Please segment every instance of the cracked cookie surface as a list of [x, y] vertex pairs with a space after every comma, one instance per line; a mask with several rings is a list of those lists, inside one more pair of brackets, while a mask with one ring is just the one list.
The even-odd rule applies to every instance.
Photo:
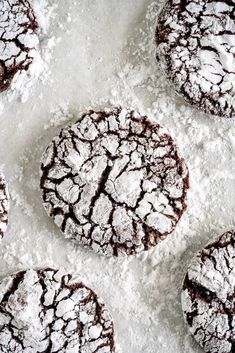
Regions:
[[218, 241], [208, 246], [203, 250], [199, 252], [192, 262], [189, 268], [184, 282], [182, 294], [182, 306], [186, 322], [188, 323], [190, 331], [200, 345], [204, 348], [205, 352], [212, 353], [233, 353], [235, 350], [235, 231], [223, 234]]
[[38, 27], [33, 10], [30, 4], [27, 0], [1, 0], [0, 15], [0, 92], [7, 89], [16, 73], [22, 70], [27, 70], [33, 61], [38, 43], [38, 37], [36, 33]]
[[157, 54], [157, 59], [169, 79], [173, 84], [177, 92], [181, 94], [189, 102], [205, 112], [228, 118], [235, 117], [235, 0], [168, 0], [159, 17], [156, 32]]
[[0, 283], [0, 352], [5, 353], [33, 353], [37, 352], [50, 353], [111, 353], [115, 351], [114, 344], [114, 333], [112, 320], [110, 315], [102, 302], [93, 291], [81, 283], [76, 276], [67, 274], [62, 270], [45, 269], [41, 270], [29, 270], [20, 272], [3, 279]]
[[188, 171], [184, 161], [179, 155], [176, 147], [171, 137], [158, 124], [150, 122], [145, 116], [141, 116], [136, 112], [119, 108], [98, 112], [90, 111], [82, 116], [78, 122], [60, 132], [59, 136], [55, 137], [44, 154], [41, 167], [41, 187], [44, 204], [47, 212], [68, 238], [74, 239], [83, 245], [108, 256], [129, 255], [135, 254], [154, 246], [174, 230], [186, 207], [186, 194], [188, 187]]
[[5, 232], [6, 232], [8, 221], [9, 201], [9, 197], [8, 190], [4, 176], [0, 173], [0, 238], [3, 238]]

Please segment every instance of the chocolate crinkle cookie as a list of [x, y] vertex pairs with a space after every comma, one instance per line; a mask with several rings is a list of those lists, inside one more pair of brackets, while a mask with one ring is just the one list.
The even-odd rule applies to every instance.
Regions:
[[38, 27], [33, 10], [30, 4], [27, 0], [1, 0], [0, 5], [0, 92], [8, 88], [12, 80], [16, 73], [22, 70], [27, 70], [35, 57], [35, 51], [38, 45], [38, 37], [36, 33]]
[[41, 170], [41, 187], [45, 209], [64, 233], [67, 238], [75, 239], [78, 243], [91, 248], [97, 252], [107, 255], [132, 255], [151, 248], [173, 231], [186, 208], [186, 194], [188, 187], [188, 171], [184, 161], [180, 156], [171, 137], [156, 123], [134, 111], [118, 108], [98, 112], [90, 111], [81, 116], [78, 122], [60, 132], [59, 136], [55, 137], [43, 155]]
[[6, 278], [0, 282], [0, 352], [5, 353], [34, 353], [38, 352], [47, 353], [111, 353], [115, 352], [114, 343], [114, 334], [113, 323], [110, 315], [102, 302], [93, 291], [80, 282], [76, 276], [67, 274], [62, 270], [45, 269], [41, 270], [29, 270], [17, 273]]
[[169, 79], [173, 84], [177, 92], [181, 94], [189, 102], [205, 112], [228, 118], [235, 117], [235, 0], [167, 0], [165, 5], [159, 17], [156, 32], [157, 54], [157, 59]]
[[9, 196], [8, 189], [4, 176], [0, 173], [0, 238], [4, 238], [3, 237], [6, 231], [8, 222], [9, 201]]
[[192, 262], [189, 268], [184, 282], [182, 296], [182, 305], [185, 318], [191, 332], [197, 341], [204, 349], [208, 353], [235, 353], [235, 232], [231, 231], [226, 233], [216, 242], [208, 246], [197, 255]]

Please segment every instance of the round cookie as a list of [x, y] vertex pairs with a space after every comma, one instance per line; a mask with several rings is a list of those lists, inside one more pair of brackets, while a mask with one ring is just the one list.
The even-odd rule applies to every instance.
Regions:
[[6, 232], [8, 221], [9, 201], [9, 197], [8, 190], [4, 176], [0, 173], [0, 238], [3, 238], [5, 232]]
[[186, 208], [186, 194], [188, 187], [188, 171], [184, 161], [179, 155], [176, 147], [171, 137], [156, 122], [150, 122], [147, 118], [134, 111], [118, 108], [98, 112], [90, 111], [81, 116], [78, 122], [62, 130], [59, 136], [55, 137], [43, 155], [41, 170], [41, 187], [45, 209], [64, 233], [67, 238], [75, 239], [78, 243], [91, 248], [97, 252], [110, 256], [117, 256], [121, 254], [132, 255], [148, 249], [155, 245], [173, 231]]
[[157, 54], [157, 58], [168, 79], [172, 82], [177, 92], [181, 94], [189, 102], [205, 112], [228, 118], [235, 117], [235, 0], [167, 0], [165, 5], [159, 17], [156, 32]]
[[28, 0], [1, 0], [0, 15], [0, 92], [6, 90], [9, 86], [15, 74], [19, 71], [28, 69], [34, 58], [35, 54], [35, 50], [38, 44], [38, 38], [36, 31], [38, 27], [33, 10]]
[[208, 353], [233, 353], [235, 350], [235, 232], [231, 231], [226, 233], [220, 237], [218, 241], [208, 246], [203, 250], [199, 252], [192, 262], [185, 277], [182, 294], [182, 306], [185, 319], [189, 326], [190, 331], [198, 342], [204, 349]]
[[37, 352], [64, 353], [110, 353], [115, 352], [114, 343], [114, 334], [113, 323], [111, 317], [100, 298], [90, 289], [81, 283], [76, 276], [67, 274], [62, 270], [45, 269], [41, 270], [29, 270], [17, 273], [6, 278], [0, 283], [0, 352], [5, 353], [33, 353]]

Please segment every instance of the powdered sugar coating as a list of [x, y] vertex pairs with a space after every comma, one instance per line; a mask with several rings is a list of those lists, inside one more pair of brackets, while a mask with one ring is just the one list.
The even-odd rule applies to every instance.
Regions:
[[209, 353], [229, 353], [234, 352], [235, 346], [235, 315], [234, 315], [235, 301], [235, 232], [227, 232], [216, 242], [208, 246], [195, 257], [190, 266], [185, 279], [182, 295], [182, 305], [185, 318], [189, 326], [191, 332], [202, 347]]
[[54, 139], [44, 154], [41, 169], [41, 186], [44, 204], [46, 210], [67, 237], [77, 240], [81, 244], [90, 247], [97, 252], [107, 255], [134, 254], [146, 250], [155, 245], [173, 231], [186, 207], [185, 199], [188, 186], [188, 172], [183, 160], [179, 155], [171, 137], [157, 123], [152, 123], [146, 118], [134, 111], [118, 108], [101, 112], [91, 111], [83, 115], [79, 121], [70, 127], [62, 130], [59, 136]]
[[8, 190], [4, 176], [0, 173], [0, 238], [2, 238], [3, 237], [5, 232], [6, 232], [8, 221], [9, 200], [9, 197]]
[[178, 93], [182, 94], [189, 102], [208, 113], [219, 115], [225, 117], [230, 118], [235, 116], [235, 4], [235, 0], [223, 0], [219, 1], [203, 0], [167, 0], [166, 4], [159, 17], [156, 34], [157, 50], [157, 58], [167, 76], [173, 83]]
[[39, 41], [36, 32], [38, 26], [30, 3], [26, 0], [1, 0], [0, 17], [0, 92], [8, 88], [12, 79], [17, 72], [21, 70], [27, 70], [34, 58], [36, 53], [36, 49]]
[[62, 270], [44, 269], [46, 270], [29, 270], [18, 273], [4, 279], [0, 284], [0, 352], [17, 353], [53, 352], [60, 353], [111, 353], [115, 351], [113, 325], [110, 315], [102, 302], [92, 290], [80, 283], [77, 277], [73, 275], [67, 274]]

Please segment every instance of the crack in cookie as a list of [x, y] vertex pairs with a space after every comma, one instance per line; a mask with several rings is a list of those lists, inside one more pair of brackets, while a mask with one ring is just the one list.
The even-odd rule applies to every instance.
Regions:
[[141, 116], [134, 111], [118, 108], [99, 112], [90, 111], [82, 116], [77, 123], [61, 131], [60, 135], [55, 137], [44, 154], [41, 167], [41, 187], [45, 209], [68, 238], [74, 239], [83, 245], [103, 254], [117, 256], [121, 254], [132, 255], [148, 249], [155, 245], [173, 231], [186, 208], [186, 194], [188, 187], [188, 171], [184, 161], [179, 155], [176, 147], [171, 137], [158, 124], [150, 122], [145, 116]]
[[166, 4], [159, 17], [156, 32], [157, 54], [157, 59], [168, 78], [173, 84], [177, 92], [184, 96], [187, 101], [201, 109], [205, 112], [228, 118], [235, 117], [235, 4], [235, 0], [223, 0], [219, 1], [211, 0], [167, 0]]
[[3, 237], [7, 229], [8, 221], [9, 201], [9, 195], [8, 190], [4, 176], [0, 173], [0, 238], [4, 238]]
[[233, 353], [235, 348], [235, 258], [235, 232], [227, 232], [217, 241], [213, 244], [209, 245], [196, 256], [190, 266], [184, 281], [182, 296], [182, 306], [185, 319], [189, 326], [190, 331], [198, 342], [204, 349], [208, 353]]
[[0, 17], [0, 92], [7, 89], [16, 73], [22, 70], [27, 70], [33, 61], [35, 56], [35, 54], [39, 41], [36, 33], [38, 26], [33, 10], [30, 4], [27, 0], [1, 0]]
[[64, 353], [111, 353], [115, 352], [113, 323], [110, 315], [104, 305], [103, 301], [90, 289], [80, 282], [76, 276], [65, 273], [63, 270], [44, 269], [42, 270], [29, 270], [17, 273], [6, 278], [0, 283], [0, 352], [5, 353], [33, 353], [37, 352]]

